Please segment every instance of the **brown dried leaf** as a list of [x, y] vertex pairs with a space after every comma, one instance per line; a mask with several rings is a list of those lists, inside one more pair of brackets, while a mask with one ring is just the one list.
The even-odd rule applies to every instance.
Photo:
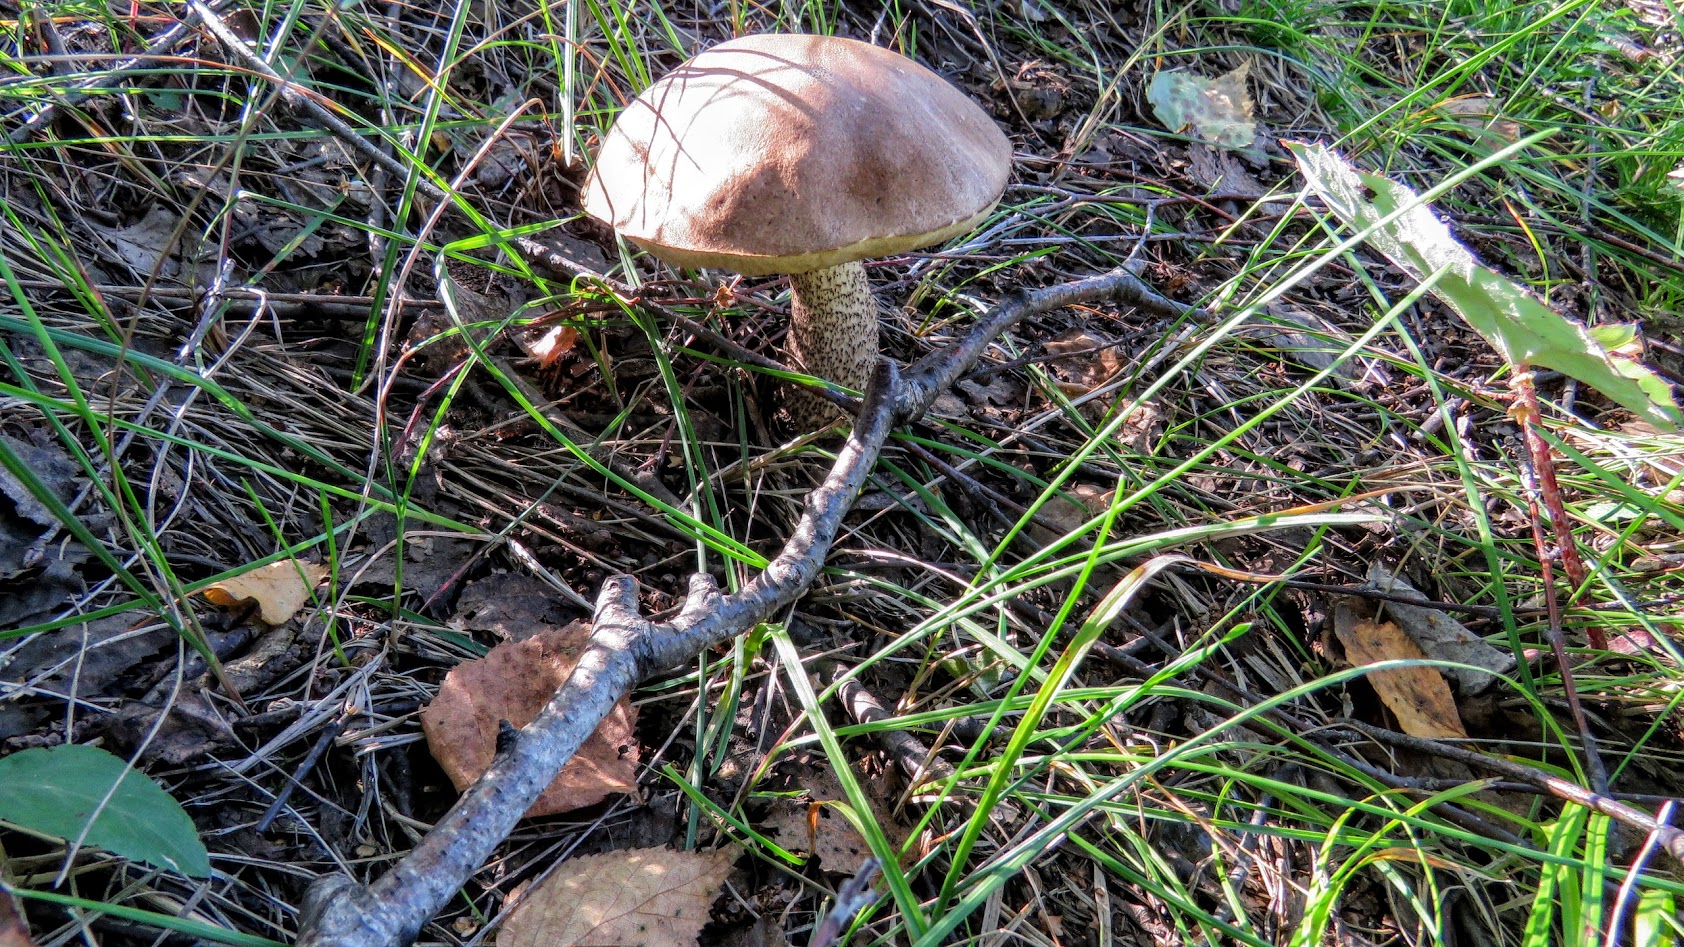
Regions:
[[1086, 394], [1100, 387], [1123, 368], [1115, 342], [1082, 329], [1067, 331], [1045, 343], [1044, 347], [1050, 357], [1050, 365], [1060, 380], [1059, 387], [1068, 395], [1074, 397]]
[[[432, 754], [459, 789], [465, 789], [481, 776], [493, 760], [500, 720], [520, 728], [532, 721], [573, 670], [591, 634], [587, 623], [576, 622], [564, 628], [546, 630], [521, 641], [498, 644], [482, 659], [465, 662], [449, 672], [434, 701], [421, 712], [422, 723]], [[639, 752], [633, 733], [637, 713], [628, 699], [621, 700], [526, 813], [527, 818], [553, 814], [593, 805], [611, 794], [635, 791]]]
[[[802, 770], [796, 780], [806, 792], [807, 799], [782, 798], [773, 803], [764, 824], [776, 832], [779, 842], [786, 848], [810, 853], [826, 871], [847, 874], [855, 872], [864, 860], [873, 854], [865, 838], [844, 813], [846, 794], [834, 772], [823, 765]], [[871, 799], [872, 812], [867, 817], [877, 822], [893, 845], [900, 847], [909, 834], [877, 799]]]
[[577, 328], [564, 324], [552, 324], [536, 331], [520, 335], [518, 341], [525, 354], [536, 362], [540, 368], [549, 368], [560, 358], [572, 350], [580, 337]]
[[311, 590], [327, 575], [328, 569], [325, 565], [290, 559], [279, 561], [209, 585], [201, 593], [207, 601], [224, 608], [234, 608], [254, 601], [259, 605], [261, 619], [268, 625], [280, 625], [289, 620], [309, 599]]
[[[1409, 667], [1369, 672], [1367, 678], [1382, 700], [1398, 719], [1400, 729], [1411, 735], [1430, 739], [1467, 737], [1448, 683], [1436, 668], [1428, 667]], [[1423, 659], [1427, 656], [1394, 622], [1334, 621], [1335, 632], [1345, 649], [1348, 659], [1354, 667], [1390, 660]]]
[[495, 640], [522, 640], [550, 629], [567, 626], [577, 613], [552, 587], [524, 572], [496, 573], [471, 582], [462, 591], [450, 621], [452, 628], [468, 633], [493, 635]]
[[[1429, 658], [1475, 666], [1471, 668], [1442, 669], [1456, 693], [1463, 695], [1477, 694], [1496, 681], [1496, 675], [1507, 674], [1515, 668], [1515, 660], [1512, 654], [1491, 646], [1447, 613], [1427, 606], [1388, 601], [1383, 606], [1385, 615], [1398, 622], [1401, 628]], [[1379, 562], [1371, 563], [1367, 576], [1367, 585], [1383, 592], [1426, 602], [1428, 598], [1394, 570]], [[1482, 667], [1490, 674], [1473, 669]]]
[[709, 920], [709, 910], [736, 857], [736, 851], [690, 852], [658, 848], [619, 851], [573, 858], [533, 888], [511, 912], [496, 936], [497, 947], [685, 947], [694, 944], [702, 927]]
[[1039, 511], [1040, 523], [1033, 524], [1030, 529], [1031, 539], [1042, 545], [1048, 545], [1079, 529], [1091, 519], [1106, 512], [1114, 499], [1114, 491], [1082, 482], [1073, 482], [1065, 485], [1062, 492], [1043, 505]]

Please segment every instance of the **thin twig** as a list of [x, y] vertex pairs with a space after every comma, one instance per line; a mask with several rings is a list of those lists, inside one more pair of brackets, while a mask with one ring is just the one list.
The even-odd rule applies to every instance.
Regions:
[[1598, 812], [1623, 825], [1652, 834], [1673, 858], [1684, 864], [1684, 831], [1664, 823], [1651, 814], [1606, 795], [1548, 773], [1536, 767], [1489, 755], [1439, 741], [1419, 738], [1352, 720], [1343, 720], [1339, 725], [1356, 733], [1389, 745], [1458, 762], [1537, 787], [1556, 797]]
[[[939, 394], [975, 363], [996, 337], [1026, 317], [1068, 305], [1110, 299], [1156, 310], [1184, 311], [1120, 267], [1104, 275], [1014, 295], [985, 316], [957, 343], [924, 357], [902, 378], [891, 362], [881, 363], [862, 403], [827, 388], [819, 392], [831, 400], [859, 408], [854, 428], [825, 481], [807, 497], [807, 510], [780, 554], [740, 592], [722, 596], [710, 575], [693, 574], [684, 604], [673, 622], [653, 623], [638, 614], [636, 581], [628, 575], [607, 579], [598, 599], [591, 641], [577, 668], [534, 721], [511, 738], [489, 768], [415, 848], [379, 880], [365, 886], [344, 875], [325, 876], [310, 888], [300, 920], [299, 947], [392, 947], [409, 944], [510, 833], [525, 811], [616, 703], [637, 684], [747, 630], [799, 599], [818, 575], [843, 518], [856, 499], [893, 425], [919, 418]], [[285, 103], [371, 160], [405, 179], [416, 173], [384, 153], [263, 61], [201, 0], [190, 0], [189, 9], [237, 60], [278, 86]], [[630, 304], [636, 294], [631, 288], [584, 265], [555, 247], [524, 235], [511, 242], [520, 255], [556, 273], [597, 283]], [[695, 332], [701, 326], [645, 299], [636, 303]], [[422, 192], [455, 206], [458, 199], [423, 177], [416, 183]]]
[[574, 672], [532, 723], [518, 731], [484, 774], [408, 855], [375, 883], [362, 887], [340, 877], [313, 886], [298, 942], [301, 947], [408, 944], [506, 838], [522, 815], [618, 700], [643, 680], [684, 662], [767, 619], [799, 598], [817, 575], [845, 516], [865, 481], [889, 433], [898, 386], [894, 365], [882, 362], [868, 392], [866, 408], [824, 482], [808, 496], [806, 511], [781, 553], [739, 593], [722, 596], [711, 575], [694, 574], [683, 606], [673, 622], [654, 623], [639, 614], [636, 579], [623, 575], [606, 580], [598, 600], [591, 641]]
[[[1367, 762], [1330, 739], [1327, 730], [1297, 716], [1281, 706], [1272, 706], [1263, 711], [1263, 716], [1282, 728], [1289, 737], [1334, 759], [1391, 789], [1419, 793], [1431, 793], [1444, 789], [1434, 780], [1424, 780], [1401, 776]], [[1504, 828], [1454, 804], [1439, 802], [1433, 809], [1441, 818], [1481, 835], [1520, 847], [1530, 847], [1528, 842]], [[1243, 707], [1254, 707], [1267, 704], [1265, 699], [1219, 671], [1201, 663], [1187, 667], [1187, 672], [1213, 685], [1220, 695]], [[1148, 677], [1160, 670], [1125, 653], [1107, 656], [1134, 673]], [[1165, 654], [1173, 654], [1179, 651], [1151, 629], [1137, 625], [1136, 630]]]
[[[930, 780], [944, 780], [953, 774], [952, 766], [938, 756], [907, 729], [888, 727], [873, 731], [873, 736], [914, 787]], [[868, 726], [888, 720], [893, 716], [857, 678], [848, 676], [850, 668], [833, 658], [820, 658], [813, 667], [814, 676], [824, 687], [839, 684], [837, 697], [855, 723]]]

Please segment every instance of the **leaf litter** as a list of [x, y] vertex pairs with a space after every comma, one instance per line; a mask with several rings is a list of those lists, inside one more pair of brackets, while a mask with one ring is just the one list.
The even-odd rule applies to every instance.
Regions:
[[316, 585], [328, 575], [328, 567], [322, 564], [290, 559], [283, 559], [210, 584], [201, 593], [207, 601], [224, 608], [256, 607], [258, 617], [269, 626], [280, 625], [291, 619], [309, 600]]
[[[298, 614], [279, 633], [237, 646], [240, 655], [285, 668], [247, 691], [253, 698], [253, 716], [238, 717], [214, 701], [195, 703], [192, 714], [221, 719], [243, 738], [208, 751], [213, 764], [171, 775], [198, 801], [191, 812], [213, 847], [250, 856], [227, 884], [200, 893], [206, 908], [272, 937], [290, 937], [278, 900], [292, 906], [299, 871], [321, 871], [335, 857], [381, 859], [402, 853], [417, 824], [432, 821], [454, 798], [419, 746], [415, 708], [431, 698], [445, 670], [497, 641], [522, 637], [531, 627], [561, 627], [578, 614], [576, 603], [544, 605], [539, 589], [556, 581], [589, 596], [609, 570], [631, 569], [644, 581], [648, 602], [659, 609], [681, 590], [695, 536], [671, 531], [659, 512], [635, 502], [600, 476], [579, 473], [577, 461], [531, 430], [531, 423], [474, 367], [458, 398], [449, 405], [434, 386], [462, 364], [461, 348], [421, 368], [415, 362], [383, 381], [390, 382], [393, 401], [384, 407], [426, 419], [438, 408], [441, 426], [404, 502], [431, 513], [493, 531], [509, 528], [493, 544], [480, 537], [448, 538], [443, 531], [407, 518], [401, 571], [388, 547], [398, 528], [359, 529], [340, 572], [353, 572], [350, 554], [384, 553], [349, 595]], [[1335, 378], [1336, 386], [1364, 397], [1313, 392], [1278, 406], [1272, 399], [1283, 376], [1322, 366], [1309, 352], [1366, 331], [1370, 302], [1365, 293], [1400, 294], [1413, 285], [1381, 266], [1372, 270], [1373, 282], [1328, 275], [1294, 291], [1292, 305], [1312, 319], [1276, 314], [1280, 332], [1266, 336], [1244, 326], [1244, 345], [1222, 344], [1203, 362], [1167, 379], [1149, 403], [1150, 423], [1121, 442], [1142, 455], [1080, 459], [1085, 442], [1022, 383], [1027, 372], [1008, 366], [988, 375], [987, 383], [960, 383], [981, 460], [964, 468], [999, 495], [1026, 506], [1067, 462], [1081, 464], [1070, 484], [1103, 484], [1091, 500], [1126, 476], [1156, 490], [1131, 516], [1130, 534], [1244, 515], [1327, 498], [1282, 480], [1279, 454], [1290, 452], [1293, 469], [1317, 470], [1334, 481], [1405, 482], [1414, 470], [1437, 483], [1442, 459], [1409, 434], [1436, 406], [1411, 384]], [[1074, 67], [1012, 33], [985, 33], [992, 48], [970, 48], [969, 32], [940, 5], [917, 8], [905, 22], [919, 27], [919, 49], [954, 68], [954, 75], [1007, 122], [1018, 125], [1017, 109], [1032, 125], [1012, 128], [1029, 162], [1023, 182], [1052, 200], [1170, 199], [1155, 208], [1156, 231], [1134, 244], [1134, 219], [1083, 212], [1041, 226], [1033, 208], [1014, 203], [1000, 211], [1014, 243], [979, 242], [979, 263], [933, 255], [954, 272], [919, 271], [938, 292], [959, 284], [981, 301], [1015, 289], [1121, 263], [1121, 245], [1076, 247], [995, 265], [1037, 240], [1126, 231], [1151, 283], [1175, 301], [1207, 301], [1249, 264], [1247, 239], [1303, 234], [1294, 220], [1270, 218], [1271, 205], [1172, 203], [1219, 192], [1287, 185], [1276, 168], [1241, 169], [1228, 149], [1196, 144], [1191, 150], [1113, 119], [1119, 105], [1142, 100], [1138, 70], [1120, 70], [1118, 83], [1096, 83], [1087, 62]], [[270, 482], [270, 471], [307, 472], [355, 494], [369, 458], [382, 448], [372, 420], [378, 415], [366, 392], [352, 391], [367, 352], [356, 345], [378, 314], [326, 318], [311, 299], [284, 310], [265, 310], [251, 339], [200, 364], [245, 403], [310, 444], [325, 445], [354, 475], [337, 480], [320, 462], [290, 447], [283, 449], [201, 398], [183, 417], [206, 431], [207, 445], [269, 464], [260, 476], [209, 451], [191, 454], [191, 465], [165, 465], [184, 501], [176, 519], [160, 514], [161, 544], [171, 565], [199, 578], [272, 555], [276, 535], [289, 541], [321, 534], [324, 511], [338, 524], [368, 514], [363, 505], [299, 502], [299, 482]], [[209, 201], [186, 228], [186, 242], [216, 212], [233, 222], [234, 244], [213, 249], [236, 285], [315, 295], [324, 309], [391, 279], [369, 261], [392, 246], [382, 228], [350, 229], [347, 241], [326, 216], [377, 219], [377, 208], [398, 206], [402, 178], [382, 180], [284, 111], [253, 115], [260, 134], [235, 141], [231, 112], [199, 106], [192, 89], [143, 77], [121, 107], [91, 113], [103, 121], [126, 121], [124, 109], [139, 109], [138, 118], [167, 118], [178, 135], [206, 134], [202, 156], [160, 137], [159, 166], [234, 167], [218, 162], [236, 155], [251, 174], [198, 177]], [[530, 355], [571, 374], [553, 387], [556, 409], [629, 467], [657, 472], [683, 497], [702, 474], [687, 451], [686, 421], [710, 432], [697, 439], [696, 456], [716, 470], [753, 452], [742, 484], [717, 479], [718, 524], [735, 538], [761, 544], [783, 536], [787, 510], [809, 486], [803, 457], [755, 450], [771, 439], [730, 412], [766, 394], [752, 385], [737, 385], [750, 374], [689, 357], [672, 336], [655, 339], [679, 382], [689, 417], [663, 402], [651, 346], [626, 329], [622, 311], [598, 319], [587, 307], [576, 336], [557, 331]], [[838, 549], [827, 586], [798, 606], [793, 623], [821, 629], [818, 647], [853, 648], [862, 657], [926, 617], [894, 584], [937, 598], [946, 575], [960, 583], [987, 582], [953, 537], [993, 539], [983, 502], [950, 515], [934, 506], [885, 507], [850, 521], [850, 539]], [[989, 907], [1030, 940], [1053, 934], [1060, 943], [1111, 934], [1120, 943], [1179, 942], [1175, 909], [1154, 896], [1110, 880], [1111, 913], [1097, 908], [1100, 879], [1068, 847], [1044, 857], [997, 891]], [[1289, 937], [1269, 925], [1292, 919], [1294, 895], [1317, 860], [1315, 845], [1274, 843], [1247, 859], [1255, 839], [1202, 818], [1234, 815], [1235, 809], [1216, 804], [1186, 810], [1200, 814], [1197, 831], [1188, 831], [1182, 879], [1212, 878], [1201, 862], [1221, 851], [1237, 896], [1200, 886], [1208, 904], [1232, 906], [1238, 919], [1282, 943]], [[1155, 591], [1108, 642], [1152, 663], [1172, 661], [1248, 590], [1178, 578], [1175, 588]], [[66, 701], [44, 693], [20, 696], [53, 720], [20, 740], [86, 739], [88, 713], [121, 713], [133, 699], [150, 697], [171, 672], [176, 649], [168, 631], [128, 613], [111, 624], [161, 634], [148, 654], [133, 658], [134, 675], [106, 679], [107, 691], [80, 689]], [[117, 240], [123, 253], [103, 257], [97, 247], [85, 247], [87, 271], [99, 281], [156, 261], [141, 245], [172, 231], [181, 220], [153, 213], [100, 216], [103, 197], [90, 200], [76, 162], [28, 164], [26, 170], [88, 204], [93, 237], [126, 230]], [[1246, 605], [1234, 618], [1258, 623], [1213, 657], [1245, 650], [1240, 663], [1254, 688], [1258, 681], [1291, 685], [1295, 675], [1323, 673], [1333, 662], [1291, 636], [1328, 630], [1316, 616], [1321, 605], [1306, 595], [1307, 628], [1271, 626], [1272, 612]], [[490, 908], [503, 896], [503, 880], [535, 871], [562, 838], [595, 840], [621, 830], [614, 817], [598, 820], [596, 812], [528, 824], [502, 851], [504, 859], [465, 889], [458, 920]], [[1090, 44], [1119, 64], [1143, 47], [1151, 26], [1133, 21], [1132, 7], [1024, 4], [1053, 43], [1069, 50]], [[694, 788], [725, 808], [735, 788], [707, 775], [707, 747], [696, 747], [681, 684], [646, 689], [642, 724], [652, 756], [703, 777]], [[1164, 331], [1162, 316], [1124, 308], [1100, 313], [1063, 314], [1002, 341], [1001, 363], [1041, 339], [1082, 328], [1117, 344], [1111, 349], [1127, 361]], [[887, 705], [947, 713], [966, 698], [960, 688], [972, 671], [948, 674], [948, 665], [878, 662], [861, 672]], [[469, 44], [454, 73], [438, 80], [455, 96], [465, 88], [491, 87], [498, 101], [556, 100], [541, 74], [505, 68], [503, 43]], [[763, 910], [752, 931], [769, 918], [768, 939], [800, 934], [827, 897], [821, 885], [777, 877], [739, 890], [743, 900]], [[131, 305], [114, 293], [116, 316], [135, 327], [134, 352], [172, 359], [181, 339], [190, 337], [196, 312], [182, 301]], [[1436, 311], [1409, 327], [1447, 378], [1467, 379], [1490, 373], [1496, 363], [1472, 333], [1442, 324]], [[1224, 722], [1220, 714], [1194, 718], [1186, 709], [1200, 701], [1156, 697], [1143, 711], [1118, 714], [1118, 739], [1136, 736], [1166, 745]], [[730, 333], [756, 343], [778, 332], [777, 283], [739, 285], [742, 309], [721, 302], [705, 314]], [[464, 199], [494, 214], [525, 212], [505, 202], [534, 194], [504, 147], [471, 183]], [[1400, 539], [1379, 532], [1330, 531], [1305, 569], [1324, 566], [1358, 575], [1376, 547], [1397, 553]], [[1219, 451], [1186, 479], [1158, 481], [1154, 465], [1177, 462], [1258, 405], [1281, 407], [1280, 416]], [[1060, 604], [1056, 596], [1028, 587], [986, 617], [1011, 641], [1034, 641]], [[72, 370], [93, 391], [119, 379], [111, 409], [121, 417], [147, 396], [122, 362], [80, 350], [65, 353]], [[790, 845], [824, 844], [808, 836], [811, 815], [824, 817], [815, 834], [846, 824], [839, 797], [791, 786]], [[415, 7], [376, 11], [365, 20], [371, 32], [389, 29], [416, 38], [419, 53], [438, 53], [437, 37], [450, 35], [435, 11]], [[712, 274], [673, 274], [634, 263], [651, 299], [723, 300]], [[1473, 403], [1453, 407], [1477, 464], [1488, 463], [1503, 427], [1474, 393]], [[579, 220], [551, 229], [567, 251], [602, 269], [619, 259], [620, 247]], [[1268, 553], [1295, 564], [1310, 538], [1287, 533], [1277, 549], [1250, 542], [1210, 543], [1204, 551], [1251, 568]], [[120, 163], [91, 152], [86, 182], [122, 182], [115, 197], [133, 208], [174, 208], [133, 183]], [[1350, 893], [1338, 906], [1344, 921], [1391, 924], [1386, 887], [1364, 890], [1356, 873]], [[1523, 574], [1468, 578], [1453, 564], [1435, 575], [1431, 595], [1481, 602], [1483, 581], [1529, 584]], [[54, 327], [97, 336], [107, 328], [53, 293], [34, 298]], [[181, 902], [169, 879], [118, 866], [108, 889]], [[526, 222], [571, 216], [574, 168], [550, 171], [540, 198], [554, 205]], [[471, 117], [453, 122], [437, 156], [446, 174], [482, 139]], [[705, 9], [671, 8], [681, 36], [704, 44], [730, 31]], [[679, 827], [670, 836], [681, 839], [687, 807], [653, 780], [635, 800]], [[1238, 91], [1271, 108], [1308, 90], [1272, 84], [1260, 62]], [[405, 308], [397, 339], [420, 341], [461, 326], [428, 309], [428, 320]], [[1005, 842], [1031, 828], [1035, 808], [1004, 805], [984, 843]], [[468, 321], [488, 324], [531, 316], [504, 298], [469, 299]], [[312, 63], [323, 70], [339, 69], [344, 49], [372, 49], [365, 35], [325, 37]], [[29, 338], [7, 335], [32, 378], [45, 387], [55, 383], [55, 372]], [[1463, 538], [1454, 503], [1422, 507], [1436, 538], [1455, 543]], [[1049, 773], [1045, 785], [1054, 793], [1081, 794], [1084, 779], [1118, 775], [1094, 765], [1091, 771]], [[516, 5], [491, 9], [504, 23], [469, 19], [464, 33], [508, 28], [516, 36], [528, 11]], [[256, 829], [257, 815], [295, 780], [306, 792], [297, 793], [271, 829]], [[611, 342], [614, 378], [600, 377], [581, 342]], [[1086, 496], [1068, 486], [1062, 491], [1076, 502], [1052, 501], [1052, 519], [1092, 513]], [[1239, 805], [1240, 818], [1271, 807], [1236, 782], [1223, 797]], [[1375, 366], [1408, 363], [1394, 337], [1371, 342]], [[1262, 230], [1235, 229], [1217, 244], [1198, 237], [1222, 231], [1233, 222], [1224, 212], [1254, 215]], [[1317, 693], [1293, 702], [1312, 717], [1336, 711], [1332, 694]], [[1095, 660], [1082, 670], [1083, 685], [1107, 685], [1123, 675]], [[1000, 667], [989, 652], [976, 650], [966, 628], [951, 630], [977, 666]], [[392, 288], [406, 298], [424, 298], [438, 288], [429, 275]], [[1392, 623], [1414, 641], [1402, 613], [1384, 608], [1362, 616], [1372, 624]], [[1049, 366], [1054, 378], [1093, 390], [1090, 380], [1064, 371], [1079, 358], [1059, 359]], [[1174, 638], [1163, 654], [1134, 637], [1137, 624]], [[1138, 383], [1124, 376], [1096, 381], [1116, 385], [1119, 400], [1158, 378], [1148, 371]], [[931, 814], [935, 845], [962, 817], [941, 809]], [[867, 35], [878, 27], [841, 9], [837, 29]], [[27, 211], [39, 188], [9, 177], [16, 205]], [[248, 483], [264, 510], [279, 517], [270, 525], [246, 506], [239, 489]], [[924, 340], [896, 337], [896, 357], [915, 357], [928, 350]], [[427, 82], [398, 69], [400, 95], [428, 93]], [[170, 453], [140, 448], [124, 459], [133, 471]], [[1156, 808], [1150, 794], [1128, 797], [1149, 819], [1180, 810]], [[1199, 780], [1177, 770], [1171, 793], [1199, 793]], [[841, 833], [832, 861], [855, 857], [859, 844]], [[194, 284], [204, 273], [172, 257], [177, 279]], [[837, 574], [870, 567], [869, 583], [883, 582], [883, 592]], [[109, 589], [78, 605], [95, 609], [120, 600]], [[542, 156], [551, 145], [548, 126], [524, 126], [536, 132]], [[480, 232], [441, 227], [438, 237], [459, 240]], [[947, 499], [957, 493], [938, 477], [930, 492]], [[190, 79], [220, 89], [214, 68]], [[902, 556], [900, 571], [880, 567], [883, 554]], [[937, 753], [966, 748], [944, 733]], [[1523, 520], [1497, 518], [1499, 532], [1524, 527]], [[232, 619], [209, 608], [200, 616], [215, 625]], [[167, 103], [171, 115], [145, 115], [149, 104]], [[1487, 898], [1472, 884], [1465, 889], [1482, 911]], [[448, 937], [449, 917], [423, 936]], [[232, 309], [224, 325], [237, 328], [244, 311]], [[190, 194], [195, 187], [184, 175], [170, 182]], [[67, 735], [52, 729], [71, 716], [75, 730]], [[141, 10], [160, 19], [171, 13], [142, 3]], [[13, 152], [13, 167], [33, 159], [28, 152]], [[1617, 311], [1624, 303], [1609, 293], [1602, 304]], [[519, 355], [515, 338], [495, 354]], [[1314, 127], [1314, 102], [1298, 116]], [[35, 148], [34, 155], [72, 155], [69, 151]], [[738, 899], [715, 900], [715, 912], [724, 912]], [[1442, 123], [1472, 124], [1442, 110]], [[935, 730], [911, 729], [920, 739], [937, 739]], [[39, 260], [26, 261], [40, 274], [54, 271]], [[507, 569], [508, 581], [477, 584]], [[299, 84], [315, 84], [320, 76], [300, 72]], [[1033, 163], [1057, 152], [1059, 165]], [[1234, 64], [1199, 65], [1214, 74]], [[1256, 247], [1259, 262], [1278, 248]], [[108, 147], [121, 152], [127, 143], [108, 138]], [[1245, 129], [1236, 121], [1232, 135], [1237, 142]]]
[[497, 932], [496, 947], [690, 947], [708, 920], [711, 907], [739, 854], [730, 848], [704, 852], [651, 848], [577, 856], [567, 861], [523, 894]]
[[[519, 640], [500, 643], [482, 658], [457, 664], [447, 675], [435, 698], [421, 713], [421, 722], [432, 754], [459, 790], [468, 787], [489, 767], [496, 752], [499, 732], [504, 725], [520, 728], [531, 722], [572, 672], [590, 639], [589, 624], [577, 622], [561, 628], [544, 628]], [[636, 792], [640, 753], [634, 731], [638, 713], [628, 698], [621, 701], [527, 811], [528, 818], [561, 813], [596, 804], [612, 794]]]

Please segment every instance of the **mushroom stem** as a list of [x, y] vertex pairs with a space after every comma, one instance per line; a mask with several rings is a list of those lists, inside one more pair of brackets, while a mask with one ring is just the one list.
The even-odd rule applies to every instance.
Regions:
[[[869, 380], [878, 355], [878, 310], [863, 263], [857, 261], [792, 275], [792, 305], [788, 349], [791, 362], [812, 375], [862, 392]], [[838, 410], [808, 390], [791, 391], [786, 404], [792, 422], [799, 427], [817, 426], [835, 421]]]

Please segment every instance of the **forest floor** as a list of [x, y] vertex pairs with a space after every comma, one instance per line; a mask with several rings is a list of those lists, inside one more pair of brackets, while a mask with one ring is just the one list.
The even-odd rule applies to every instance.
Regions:
[[[1533, 373], [1565, 520], [1549, 517], [1514, 401], [1515, 370], [1445, 302], [1331, 216], [1282, 142], [1317, 142], [1418, 192], [1477, 258], [1575, 322], [1638, 328], [1624, 350], [1672, 382], [1684, 375], [1684, 14], [1671, 0], [1054, 2], [839, 4], [462, 4], [0, 3], [8, 29], [0, 94], [0, 759], [67, 743], [103, 747], [151, 777], [183, 807], [209, 854], [209, 874], [58, 837], [0, 804], [0, 945], [292, 942], [308, 883], [329, 872], [373, 879], [413, 848], [459, 794], [429, 746], [422, 716], [454, 668], [462, 698], [551, 688], [605, 578], [636, 576], [648, 614], [676, 606], [694, 572], [739, 589], [784, 544], [839, 440], [779, 424], [780, 378], [733, 353], [781, 357], [788, 280], [669, 269], [581, 215], [579, 189], [601, 136], [634, 94], [697, 50], [750, 31], [834, 32], [912, 54], [982, 104], [1013, 139], [1013, 177], [995, 214], [952, 245], [872, 263], [886, 353], [904, 364], [941, 349], [1010, 294], [1127, 267], [1157, 294], [1152, 304], [1066, 306], [1019, 322], [920, 420], [894, 433], [811, 591], [790, 612], [636, 691], [596, 775], [569, 784], [557, 813], [527, 819], [419, 938], [424, 943], [641, 942], [501, 932], [535, 882], [565, 876], [580, 903], [637, 887], [599, 858], [633, 850], [718, 852], [694, 928], [663, 926], [641, 943], [806, 944], [869, 855], [882, 861], [878, 899], [852, 916], [848, 944], [1676, 944], [1684, 879], [1665, 834], [1632, 821], [1683, 799], [1684, 443], [1561, 372]], [[1147, 92], [1164, 77], [1222, 79], [1247, 142], [1220, 148], [1165, 122]], [[514, 236], [545, 242], [571, 263], [551, 266], [509, 249]], [[491, 740], [502, 710], [451, 710]], [[1582, 789], [1627, 809], [1565, 801]]]

